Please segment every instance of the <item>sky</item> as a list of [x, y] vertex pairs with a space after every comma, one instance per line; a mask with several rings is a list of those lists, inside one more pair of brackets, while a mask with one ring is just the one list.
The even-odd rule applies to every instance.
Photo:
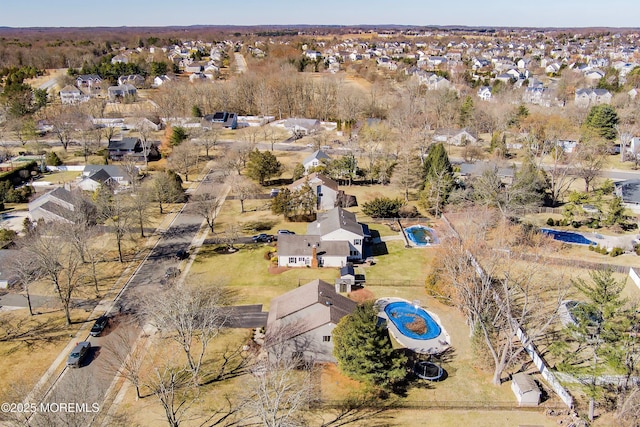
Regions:
[[107, 2], [95, 2], [83, 0], [0, 0], [0, 26], [17, 27], [169, 26], [210, 25], [264, 25], [269, 24], [292, 25], [299, 24], [324, 25], [393, 24], [423, 26], [434, 25], [500, 26], [517, 27], [640, 27], [640, 0], [541, 0], [533, 1], [501, 0], [404, 0], [324, 0], [320, 1], [298, 0], [266, 0], [216, 1], [206, 0], [181, 2], [173, 0], [111, 0]]

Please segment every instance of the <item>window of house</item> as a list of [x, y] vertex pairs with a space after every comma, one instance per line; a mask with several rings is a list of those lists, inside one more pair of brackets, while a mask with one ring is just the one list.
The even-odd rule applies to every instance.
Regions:
[[289, 257], [289, 263], [291, 264], [295, 264], [296, 262], [296, 258], [294, 257]]
[[360, 239], [354, 239], [354, 245], [360, 245], [362, 244], [362, 240]]
[[331, 336], [323, 336], [323, 342], [330, 342], [331, 338]]
[[303, 262], [305, 261], [305, 257], [299, 257], [298, 260], [299, 262]]

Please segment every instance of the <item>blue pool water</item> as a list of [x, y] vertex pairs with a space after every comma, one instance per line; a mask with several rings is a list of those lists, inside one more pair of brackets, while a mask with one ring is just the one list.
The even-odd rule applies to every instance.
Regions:
[[556, 240], [574, 244], [595, 245], [596, 243], [586, 238], [580, 234], [572, 232], [555, 230], [543, 228], [540, 231], [551, 236]]
[[[390, 303], [385, 306], [384, 310], [388, 317], [402, 334], [412, 339], [425, 340], [433, 339], [437, 337], [441, 334], [441, 328], [427, 312], [420, 307], [417, 307], [407, 302], [399, 301]], [[416, 316], [420, 317], [425, 321], [426, 327], [426, 332], [421, 335], [408, 329], [407, 325], [413, 322]]]
[[437, 239], [434, 230], [430, 228], [420, 225], [416, 225], [404, 229], [408, 239], [418, 246], [425, 246], [430, 244], [437, 243]]

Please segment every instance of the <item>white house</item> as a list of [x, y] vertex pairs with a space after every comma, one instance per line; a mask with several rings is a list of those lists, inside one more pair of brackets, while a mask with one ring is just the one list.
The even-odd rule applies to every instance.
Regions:
[[338, 199], [339, 191], [337, 182], [322, 174], [317, 173], [313, 173], [300, 179], [289, 185], [288, 187], [292, 192], [300, 189], [305, 185], [309, 185], [316, 196], [317, 200], [316, 210], [329, 210], [335, 207]]
[[317, 150], [305, 159], [304, 159], [302, 163], [305, 169], [305, 173], [308, 173], [310, 169], [323, 165], [325, 161], [330, 161], [331, 157], [321, 150]]
[[156, 76], [153, 81], [153, 85], [157, 87], [158, 87], [166, 83], [171, 81], [171, 79], [166, 75], [159, 75], [161, 76]]
[[81, 90], [74, 86], [68, 85], [61, 89], [59, 93], [62, 104], [74, 104], [81, 103], [85, 102], [89, 100], [89, 96], [84, 94]]
[[317, 220], [309, 224], [305, 235], [280, 235], [278, 241], [278, 265], [289, 267], [317, 266], [332, 267], [343, 267], [349, 262], [362, 261], [366, 226], [357, 222], [355, 214], [338, 207], [327, 212], [318, 214]]
[[483, 86], [478, 89], [477, 95], [481, 100], [486, 101], [490, 100], [492, 97], [492, 88], [489, 86]]
[[332, 333], [341, 318], [353, 312], [358, 304], [348, 298], [335, 292], [334, 286], [320, 280], [315, 280], [271, 300], [265, 333], [265, 340], [276, 341], [284, 346], [284, 353], [301, 355], [305, 360], [317, 362], [336, 362], [333, 353], [333, 338]]

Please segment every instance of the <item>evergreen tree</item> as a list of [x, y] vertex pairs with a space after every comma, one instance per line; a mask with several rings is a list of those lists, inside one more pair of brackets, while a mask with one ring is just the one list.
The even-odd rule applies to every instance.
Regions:
[[249, 154], [249, 158], [247, 164], [247, 176], [248, 176], [257, 181], [263, 186], [266, 180], [278, 175], [282, 172], [282, 165], [272, 153], [268, 151], [262, 152], [256, 149]]
[[583, 126], [585, 131], [596, 135], [610, 141], [615, 139], [617, 135], [616, 126], [619, 122], [619, 118], [615, 109], [611, 105], [605, 104], [596, 105], [591, 108], [586, 118]]
[[453, 176], [453, 169], [443, 144], [439, 143], [432, 146], [424, 162], [424, 172], [425, 178], [442, 175], [443, 171], [448, 175]]
[[463, 127], [469, 126], [471, 122], [473, 117], [474, 107], [473, 100], [471, 96], [467, 96], [463, 102], [460, 109], [459, 124], [462, 128]]
[[170, 137], [169, 141], [172, 146], [177, 146], [179, 145], [189, 137], [188, 133], [187, 133], [185, 128], [177, 126], [172, 129], [172, 133]]
[[355, 379], [387, 389], [391, 388], [405, 377], [406, 373], [405, 367], [407, 360], [406, 356], [400, 352], [393, 349], [387, 329], [378, 323], [378, 313], [372, 301], [356, 308], [354, 312], [342, 318], [333, 332], [334, 341], [334, 355], [338, 361], [340, 369], [347, 375]]

